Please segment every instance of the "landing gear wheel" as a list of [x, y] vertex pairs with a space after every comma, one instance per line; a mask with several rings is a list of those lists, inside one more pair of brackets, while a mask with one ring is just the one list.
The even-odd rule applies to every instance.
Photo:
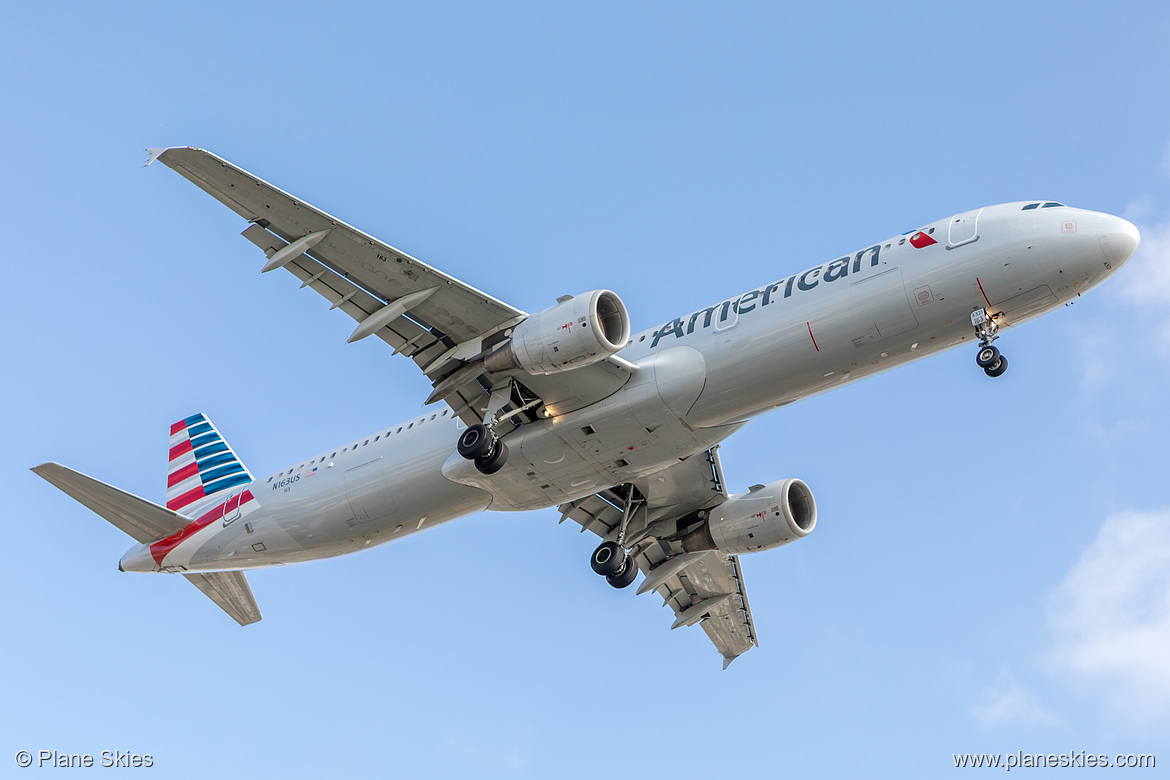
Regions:
[[984, 369], [988, 376], [993, 378], [998, 377], [1004, 373], [1007, 369], [1008, 364], [1006, 358], [1001, 355], [994, 364]]
[[614, 541], [605, 541], [598, 546], [591, 557], [590, 564], [595, 573], [607, 577], [616, 574], [621, 567], [625, 556], [624, 550]]
[[612, 587], [620, 589], [625, 588], [632, 584], [637, 576], [638, 568], [632, 555], [624, 555], [624, 567], [618, 572], [607, 575], [606, 580]]
[[488, 454], [491, 450], [495, 438], [493, 433], [483, 424], [469, 426], [460, 437], [457, 444], [457, 450], [462, 457], [470, 460], [474, 460]]
[[477, 470], [486, 475], [497, 473], [505, 464], [508, 456], [508, 450], [506, 445], [502, 442], [496, 441], [494, 450], [486, 455], [475, 458], [474, 462]]
[[977, 354], [976, 361], [981, 368], [988, 369], [995, 365], [1000, 359], [1000, 352], [995, 346], [987, 345], [982, 347]]

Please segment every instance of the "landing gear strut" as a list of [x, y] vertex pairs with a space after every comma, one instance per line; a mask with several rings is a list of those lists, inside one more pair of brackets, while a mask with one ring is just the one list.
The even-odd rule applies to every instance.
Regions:
[[506, 462], [508, 454], [507, 446], [498, 439], [493, 431], [487, 426], [483, 424], [477, 424], [468, 427], [460, 437], [457, 444], [457, 450], [462, 457], [474, 461], [477, 470], [486, 475], [494, 474], [501, 469]]
[[976, 357], [976, 361], [989, 377], [998, 377], [1006, 371], [1008, 365], [1007, 360], [992, 343], [998, 338], [998, 318], [1002, 315], [996, 314], [989, 314], [986, 309], [979, 309], [971, 313], [971, 323], [979, 340], [980, 349]]

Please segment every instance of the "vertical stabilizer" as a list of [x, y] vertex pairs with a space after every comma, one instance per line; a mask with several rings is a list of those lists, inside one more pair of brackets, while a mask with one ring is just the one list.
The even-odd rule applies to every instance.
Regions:
[[166, 507], [175, 512], [191, 514], [203, 499], [227, 489], [252, 482], [252, 476], [209, 419], [204, 414], [195, 414], [171, 425]]

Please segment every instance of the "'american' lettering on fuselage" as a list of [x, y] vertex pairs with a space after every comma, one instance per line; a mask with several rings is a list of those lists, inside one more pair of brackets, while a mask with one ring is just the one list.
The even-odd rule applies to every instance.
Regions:
[[715, 310], [721, 310], [718, 321], [726, 321], [733, 310], [740, 316], [757, 310], [757, 298], [759, 309], [776, 301], [776, 293], [783, 287], [783, 298], [792, 297], [794, 290], [805, 291], [812, 290], [822, 281], [829, 283], [848, 276], [851, 271], [855, 274], [860, 273], [864, 256], [870, 254], [869, 268], [879, 265], [881, 243], [832, 261], [815, 267], [762, 288], [747, 292], [738, 297], [693, 313], [685, 318], [678, 318], [665, 324], [654, 332], [651, 348], [656, 347], [661, 340], [670, 334], [678, 338], [694, 333], [699, 317], [704, 318], [700, 327], [706, 328], [712, 325]]

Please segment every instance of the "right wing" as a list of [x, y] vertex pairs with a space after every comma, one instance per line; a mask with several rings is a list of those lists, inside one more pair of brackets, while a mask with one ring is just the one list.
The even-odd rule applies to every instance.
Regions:
[[[148, 150], [150, 156], [168, 166], [252, 223], [242, 233], [268, 256], [264, 271], [282, 267], [359, 323], [350, 341], [373, 335], [412, 359], [436, 388], [430, 400], [445, 400], [467, 424], [481, 423], [495, 381], [474, 360], [502, 340], [528, 314], [431, 267], [275, 187], [210, 152], [192, 147]], [[561, 374], [539, 376], [517, 373], [514, 379], [523, 385], [499, 412], [516, 408], [536, 397], [561, 414], [600, 400], [620, 388], [629, 377], [629, 365], [608, 359]]]
[[[700, 511], [710, 509], [727, 499], [717, 447], [690, 457], [661, 472], [633, 483], [640, 501], [627, 526], [627, 540], [635, 540], [630, 552], [645, 578], [637, 592], [656, 591], [676, 615], [671, 629], [699, 623], [724, 659], [723, 667], [758, 643], [738, 556], [715, 551], [685, 553], [677, 540], [680, 522]], [[629, 495], [629, 486], [619, 486], [558, 507], [563, 519], [571, 519], [606, 540], [617, 540]]]

